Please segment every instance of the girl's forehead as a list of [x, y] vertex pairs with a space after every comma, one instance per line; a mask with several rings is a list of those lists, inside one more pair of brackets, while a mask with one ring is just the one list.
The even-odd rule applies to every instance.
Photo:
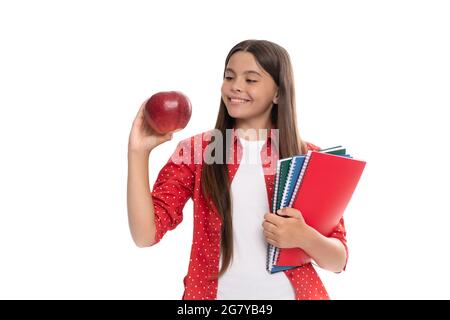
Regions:
[[254, 68], [257, 70], [261, 70], [261, 68], [259, 67], [255, 58], [252, 53], [240, 51], [235, 53], [230, 57], [230, 58], [228, 62], [227, 67], [234, 69], [240, 68], [241, 67]]
[[251, 53], [242, 51], [238, 51], [231, 56], [227, 64], [226, 71], [230, 71], [240, 73], [248, 73], [253, 71], [261, 75], [261, 76], [268, 73], [264, 69], [260, 67], [255, 57]]

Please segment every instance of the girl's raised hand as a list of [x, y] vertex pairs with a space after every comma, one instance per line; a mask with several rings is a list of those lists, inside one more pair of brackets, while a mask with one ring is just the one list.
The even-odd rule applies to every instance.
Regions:
[[148, 153], [157, 146], [163, 143], [172, 139], [173, 131], [165, 134], [159, 134], [149, 126], [146, 122], [144, 118], [144, 113], [146, 101], [144, 101], [139, 110], [136, 117], [133, 122], [133, 123], [129, 137], [129, 142], [128, 147], [129, 151], [140, 153]]

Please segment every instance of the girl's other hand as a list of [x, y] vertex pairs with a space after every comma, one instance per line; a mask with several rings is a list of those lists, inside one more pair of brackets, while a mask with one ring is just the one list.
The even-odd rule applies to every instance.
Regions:
[[267, 242], [279, 248], [305, 248], [310, 241], [312, 235], [313, 229], [307, 225], [300, 211], [294, 208], [284, 208], [277, 211], [279, 215], [268, 213], [264, 216], [265, 221], [263, 223], [263, 232]]

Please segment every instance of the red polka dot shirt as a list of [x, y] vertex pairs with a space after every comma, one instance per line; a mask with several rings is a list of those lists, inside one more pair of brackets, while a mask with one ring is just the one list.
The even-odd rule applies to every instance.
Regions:
[[[193, 300], [216, 299], [218, 283], [216, 276], [219, 271], [221, 231], [221, 219], [211, 200], [210, 205], [214, 210], [210, 210], [206, 199], [201, 191], [201, 176], [203, 161], [203, 154], [209, 140], [210, 132], [205, 132], [184, 140], [179, 143], [174, 153], [159, 173], [153, 188], [152, 195], [154, 206], [156, 233], [155, 239], [158, 243], [166, 232], [175, 228], [183, 220], [183, 209], [187, 201], [192, 197], [194, 205], [193, 217], [194, 221], [193, 240], [188, 271], [183, 281], [185, 289], [182, 299]], [[316, 300], [329, 299], [328, 293], [311, 263], [291, 270], [283, 271], [290, 281], [295, 291], [296, 300]], [[277, 157], [276, 147], [269, 135], [261, 153], [261, 156], [269, 202], [272, 198]], [[228, 164], [230, 184], [238, 168], [239, 161], [242, 156], [242, 148], [239, 140], [233, 131], [232, 137], [233, 145], [231, 155], [235, 161]], [[348, 255], [348, 251], [346, 243], [346, 233], [343, 218], [329, 236], [339, 239], [344, 245]], [[307, 142], [308, 150], [319, 150], [319, 148]]]

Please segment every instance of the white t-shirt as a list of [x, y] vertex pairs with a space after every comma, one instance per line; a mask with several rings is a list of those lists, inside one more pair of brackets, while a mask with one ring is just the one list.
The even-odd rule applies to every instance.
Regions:
[[223, 276], [218, 279], [217, 300], [240, 299], [279, 299], [288, 300], [295, 299], [294, 288], [283, 271], [271, 275], [266, 269], [267, 245], [263, 232], [262, 224], [264, 220], [264, 215], [270, 211], [268, 201], [264, 175], [261, 163], [260, 153], [265, 140], [250, 141], [239, 137], [243, 148], [243, 152], [241, 162], [231, 184], [233, 231], [233, 261]]

